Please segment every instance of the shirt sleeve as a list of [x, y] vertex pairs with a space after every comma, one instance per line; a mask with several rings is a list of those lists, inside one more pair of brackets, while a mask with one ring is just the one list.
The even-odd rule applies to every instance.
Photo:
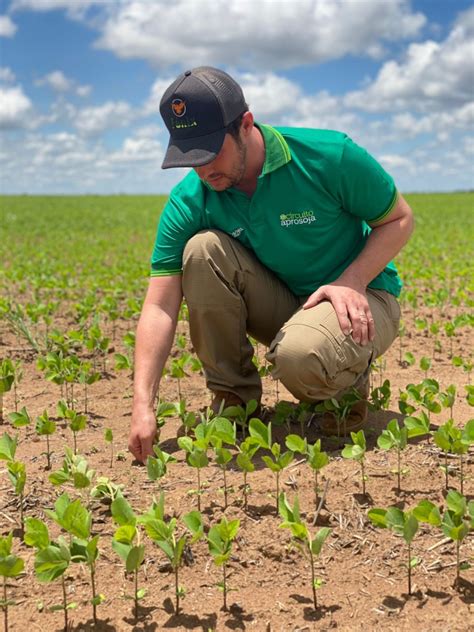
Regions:
[[397, 198], [397, 191], [393, 179], [369, 153], [347, 137], [341, 159], [341, 175], [339, 192], [343, 208], [347, 212], [363, 219], [370, 225], [375, 225], [387, 217], [394, 206]]
[[183, 251], [188, 240], [203, 228], [202, 222], [203, 194], [201, 186], [189, 187], [189, 183], [185, 186], [181, 186], [182, 182], [172, 191], [160, 217], [157, 233], [151, 260], [151, 277], [182, 274]]

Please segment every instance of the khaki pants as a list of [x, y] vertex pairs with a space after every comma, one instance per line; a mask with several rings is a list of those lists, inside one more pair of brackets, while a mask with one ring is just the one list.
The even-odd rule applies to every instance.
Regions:
[[384, 291], [368, 289], [367, 296], [375, 323], [376, 338], [365, 346], [355, 343], [350, 335], [342, 334], [332, 303], [325, 301], [305, 311], [301, 307], [307, 298], [295, 296], [283, 282], [257, 260], [254, 254], [228, 235], [217, 230], [206, 230], [197, 234], [187, 243], [183, 257], [183, 290], [188, 306], [192, 344], [204, 367], [208, 389], [233, 392], [244, 401], [261, 398], [262, 390], [260, 377], [252, 361], [253, 347], [248, 338], [248, 334], [269, 347], [267, 358], [272, 365], [272, 377], [280, 380], [298, 400], [310, 402], [333, 397], [354, 385], [367, 370], [374, 359], [386, 351], [398, 334], [400, 311], [396, 298]]

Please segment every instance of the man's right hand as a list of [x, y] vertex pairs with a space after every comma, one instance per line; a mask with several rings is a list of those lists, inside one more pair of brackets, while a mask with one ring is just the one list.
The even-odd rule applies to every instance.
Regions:
[[155, 415], [153, 409], [134, 409], [132, 419], [129, 436], [129, 441], [128, 446], [130, 451], [139, 462], [146, 463], [147, 457], [154, 455], [153, 449], [153, 445], [157, 435], [157, 427]]

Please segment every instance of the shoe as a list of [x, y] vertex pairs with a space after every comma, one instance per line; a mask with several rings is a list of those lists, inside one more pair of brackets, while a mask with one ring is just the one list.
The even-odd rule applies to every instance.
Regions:
[[214, 395], [210, 408], [216, 416], [224, 409], [230, 406], [243, 406], [245, 409], [245, 404], [241, 398], [235, 394], [231, 392], [225, 391], [213, 391]]
[[365, 427], [368, 419], [368, 400], [370, 388], [369, 372], [360, 379], [356, 383], [353, 388], [361, 395], [362, 399], [354, 403], [344, 422], [338, 424], [335, 414], [329, 411], [324, 413], [322, 418], [319, 423], [319, 430], [322, 435], [329, 436], [348, 436], [352, 432], [357, 432]]

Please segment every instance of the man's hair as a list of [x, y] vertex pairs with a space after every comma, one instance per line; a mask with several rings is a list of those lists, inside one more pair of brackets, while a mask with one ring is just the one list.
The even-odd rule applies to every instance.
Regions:
[[229, 133], [237, 142], [239, 139], [239, 132], [244, 114], [246, 113], [242, 112], [239, 116], [230, 123], [227, 128], [227, 133]]

